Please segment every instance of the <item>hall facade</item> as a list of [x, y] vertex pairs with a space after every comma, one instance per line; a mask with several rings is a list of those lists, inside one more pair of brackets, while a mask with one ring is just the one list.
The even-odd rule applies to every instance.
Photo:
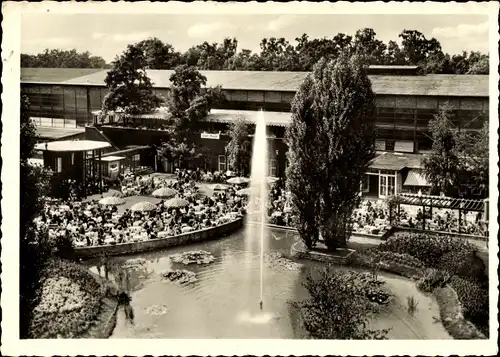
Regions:
[[[489, 115], [488, 85], [489, 77], [484, 75], [420, 75], [417, 67], [395, 66], [372, 66], [369, 71], [373, 89], [376, 95], [376, 109], [373, 116], [377, 133], [376, 147], [378, 155], [373, 161], [363, 183], [363, 191], [366, 196], [383, 197], [394, 193], [405, 192], [426, 191], [429, 187], [422, 174], [421, 158], [432, 146], [427, 125], [440, 107], [447, 105], [453, 113], [453, 124], [460, 130], [479, 130], [488, 119]], [[111, 114], [102, 122], [97, 119], [107, 89], [104, 84], [106, 70], [22, 69], [21, 91], [30, 98], [30, 114], [39, 127], [66, 128], [85, 128], [85, 139], [108, 141], [117, 151], [136, 146], [159, 144], [166, 139], [165, 123], [168, 113], [160, 109], [153, 113], [133, 117]], [[203, 149], [203, 159], [193, 164], [206, 169], [224, 171], [229, 168], [225, 149], [229, 140], [227, 133], [229, 124], [240, 116], [253, 123], [262, 109], [268, 127], [269, 149], [269, 173], [274, 176], [283, 176], [286, 166], [286, 146], [283, 141], [285, 130], [291, 119], [291, 103], [298, 88], [308, 73], [297, 72], [200, 71], [207, 77], [207, 86], [221, 85], [227, 99], [213, 110], [200, 125], [197, 134], [199, 146]], [[169, 79], [173, 71], [148, 70], [147, 74], [151, 78], [156, 93], [167, 97], [170, 85]], [[157, 157], [154, 161], [155, 170], [172, 171], [177, 163], [161, 162]]]

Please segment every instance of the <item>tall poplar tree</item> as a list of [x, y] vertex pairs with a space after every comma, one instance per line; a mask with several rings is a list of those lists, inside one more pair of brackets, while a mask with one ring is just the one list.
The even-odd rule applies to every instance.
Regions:
[[292, 122], [285, 137], [289, 148], [288, 156], [289, 164], [287, 172], [288, 184], [292, 194], [292, 201], [299, 218], [299, 232], [306, 245], [313, 246], [320, 232], [328, 249], [333, 250], [345, 246], [351, 231], [350, 220], [353, 210], [359, 203], [360, 184], [364, 173], [374, 155], [373, 115], [374, 105], [374, 95], [365, 65], [359, 56], [350, 57], [344, 54], [334, 61], [321, 60], [315, 65], [312, 73], [304, 80], [297, 93], [292, 104]]

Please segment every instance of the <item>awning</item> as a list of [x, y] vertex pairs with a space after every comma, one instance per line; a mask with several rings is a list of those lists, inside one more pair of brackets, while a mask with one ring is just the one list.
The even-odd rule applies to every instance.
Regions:
[[424, 176], [419, 173], [418, 171], [414, 170], [410, 170], [404, 183], [404, 186], [414, 186], [429, 187], [432, 185], [427, 182], [427, 181]]
[[410, 168], [419, 168], [422, 155], [418, 154], [403, 153], [389, 152], [384, 152], [373, 159], [370, 164], [368, 168], [379, 170], [399, 171], [407, 167]]

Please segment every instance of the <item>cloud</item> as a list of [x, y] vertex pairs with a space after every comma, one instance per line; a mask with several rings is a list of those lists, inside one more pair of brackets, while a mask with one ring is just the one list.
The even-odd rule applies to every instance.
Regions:
[[121, 34], [104, 33], [100, 32], [96, 32], [92, 34], [92, 39], [103, 40], [110, 40], [116, 42], [138, 42], [146, 39], [151, 36], [149, 32], [137, 32]]
[[72, 39], [68, 37], [54, 37], [52, 38], [48, 38], [43, 40], [44, 43], [54, 46], [55, 45], [67, 45], [71, 43], [72, 41]]
[[267, 30], [272, 31], [279, 31], [290, 25], [295, 20], [296, 16], [292, 15], [281, 15], [267, 24]]
[[489, 28], [488, 22], [484, 22], [479, 24], [460, 24], [456, 26], [444, 27], [438, 27], [433, 29], [432, 34], [437, 37], [452, 38], [478, 37], [483, 36], [487, 36]]
[[214, 33], [224, 31], [228, 31], [234, 27], [232, 24], [220, 22], [213, 22], [211, 23], [200, 23], [193, 25], [189, 27], [187, 32], [190, 37], [194, 38], [198, 38], [205, 37]]

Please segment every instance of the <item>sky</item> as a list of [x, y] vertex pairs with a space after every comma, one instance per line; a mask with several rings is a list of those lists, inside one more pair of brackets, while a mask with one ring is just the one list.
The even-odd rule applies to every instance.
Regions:
[[21, 49], [23, 53], [36, 54], [47, 48], [70, 49], [76, 48], [79, 52], [88, 51], [110, 62], [130, 44], [138, 42], [149, 37], [157, 37], [163, 41], [171, 44], [179, 51], [184, 51], [190, 47], [205, 42], [220, 42], [226, 37], [236, 37], [238, 41], [238, 51], [244, 48], [259, 52], [259, 44], [262, 38], [283, 37], [293, 43], [295, 39], [305, 33], [311, 38], [333, 37], [340, 32], [353, 35], [357, 29], [368, 27], [374, 29], [378, 38], [384, 41], [395, 40], [399, 42], [398, 35], [404, 29], [418, 30], [428, 38], [434, 37], [439, 40], [444, 51], [453, 54], [462, 52], [462, 50], [488, 52], [488, 17], [483, 15], [396, 15], [310, 14], [288, 14], [284, 15], [274, 14], [243, 15], [239, 14], [207, 14], [203, 15], [169, 14], [71, 14], [35, 13], [23, 15], [21, 19]]

